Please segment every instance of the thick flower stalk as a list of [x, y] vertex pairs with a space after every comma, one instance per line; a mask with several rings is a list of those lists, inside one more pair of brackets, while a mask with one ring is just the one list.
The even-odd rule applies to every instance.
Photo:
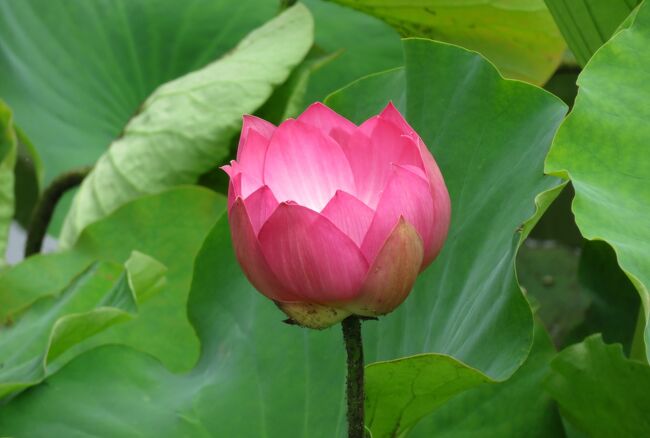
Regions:
[[411, 289], [419, 272], [431, 263], [439, 252], [446, 237], [450, 219], [450, 200], [443, 178], [430, 152], [394, 106], [390, 104], [378, 115], [357, 126], [322, 104], [316, 102], [296, 119], [288, 119], [277, 127], [255, 116], [245, 116], [236, 160], [223, 167], [230, 177], [228, 209], [235, 253], [247, 277], [257, 290], [272, 300], [296, 323], [310, 328], [325, 328], [351, 315], [373, 317], [389, 313], [404, 301]]

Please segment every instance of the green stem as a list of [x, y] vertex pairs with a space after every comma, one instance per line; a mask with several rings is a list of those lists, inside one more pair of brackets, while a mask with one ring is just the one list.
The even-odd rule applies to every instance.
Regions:
[[280, 0], [280, 11], [286, 10], [287, 9], [297, 3], [297, 0]]
[[355, 316], [351, 316], [342, 321], [343, 335], [345, 343], [347, 355], [347, 400], [348, 438], [364, 438], [365, 433], [364, 426], [364, 370], [363, 347], [361, 333], [361, 321], [359, 317]]
[[41, 249], [43, 241], [56, 206], [61, 197], [70, 189], [78, 186], [90, 171], [92, 167], [86, 167], [67, 172], [59, 176], [46, 188], [35, 207], [32, 216], [28, 229], [25, 250], [25, 257], [38, 253]]

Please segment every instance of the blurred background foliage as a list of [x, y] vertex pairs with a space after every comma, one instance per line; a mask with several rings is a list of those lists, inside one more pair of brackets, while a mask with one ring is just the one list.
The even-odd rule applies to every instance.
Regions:
[[227, 179], [216, 168], [233, 157], [242, 113], [255, 113], [275, 123], [300, 113], [309, 103], [320, 99], [357, 123], [393, 101], [423, 137], [443, 170], [452, 198], [454, 216], [449, 240], [439, 260], [422, 275], [410, 299], [396, 313], [366, 325], [368, 426], [374, 436], [650, 436], [645, 407], [650, 404], [649, 329], [650, 246], [649, 129], [650, 6], [638, 0], [306, 0], [302, 2], [186, 0], [6, 0], [0, 3], [0, 251], [16, 262], [21, 228], [29, 228], [35, 206], [64, 173], [95, 166], [80, 188], [66, 192], [49, 224], [50, 245], [62, 247], [53, 254], [37, 254], [11, 267], [0, 257], [0, 434], [11, 436], [343, 436], [343, 352], [335, 329], [310, 333], [280, 324], [281, 314], [250, 288], [232, 256], [224, 210]]

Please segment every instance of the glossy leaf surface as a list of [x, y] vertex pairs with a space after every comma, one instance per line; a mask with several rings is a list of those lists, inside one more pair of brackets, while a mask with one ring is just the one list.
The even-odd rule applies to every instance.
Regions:
[[[585, 238], [592, 240], [604, 240], [614, 248], [619, 263], [639, 292], [647, 321], [650, 314], [650, 227], [647, 222], [650, 215], [650, 185], [647, 180], [650, 173], [650, 156], [648, 147], [650, 108], [647, 104], [650, 92], [647, 86], [650, 76], [646, 67], [650, 61], [650, 4], [644, 3], [640, 7], [635, 20], [630, 27], [618, 33], [596, 53], [578, 79], [579, 91], [574, 108], [558, 132], [546, 162], [546, 171], [571, 180], [576, 192], [573, 208], [577, 225]], [[645, 333], [646, 354], [650, 354], [650, 325], [646, 324]]]

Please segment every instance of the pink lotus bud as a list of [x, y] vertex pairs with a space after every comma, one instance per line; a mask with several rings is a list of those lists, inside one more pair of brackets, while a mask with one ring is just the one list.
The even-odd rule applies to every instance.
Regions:
[[223, 167], [230, 177], [228, 209], [235, 253], [248, 279], [262, 294], [271, 299], [298, 324], [314, 328], [326, 328], [350, 315], [375, 316], [389, 313], [404, 301], [411, 289], [419, 272], [431, 263], [440, 251], [447, 234], [450, 218], [450, 200], [443, 178], [432, 156], [422, 141], [392, 104], [358, 127], [322, 104], [315, 103], [296, 119], [288, 119], [278, 127], [254, 116], [245, 116], [236, 160]]

